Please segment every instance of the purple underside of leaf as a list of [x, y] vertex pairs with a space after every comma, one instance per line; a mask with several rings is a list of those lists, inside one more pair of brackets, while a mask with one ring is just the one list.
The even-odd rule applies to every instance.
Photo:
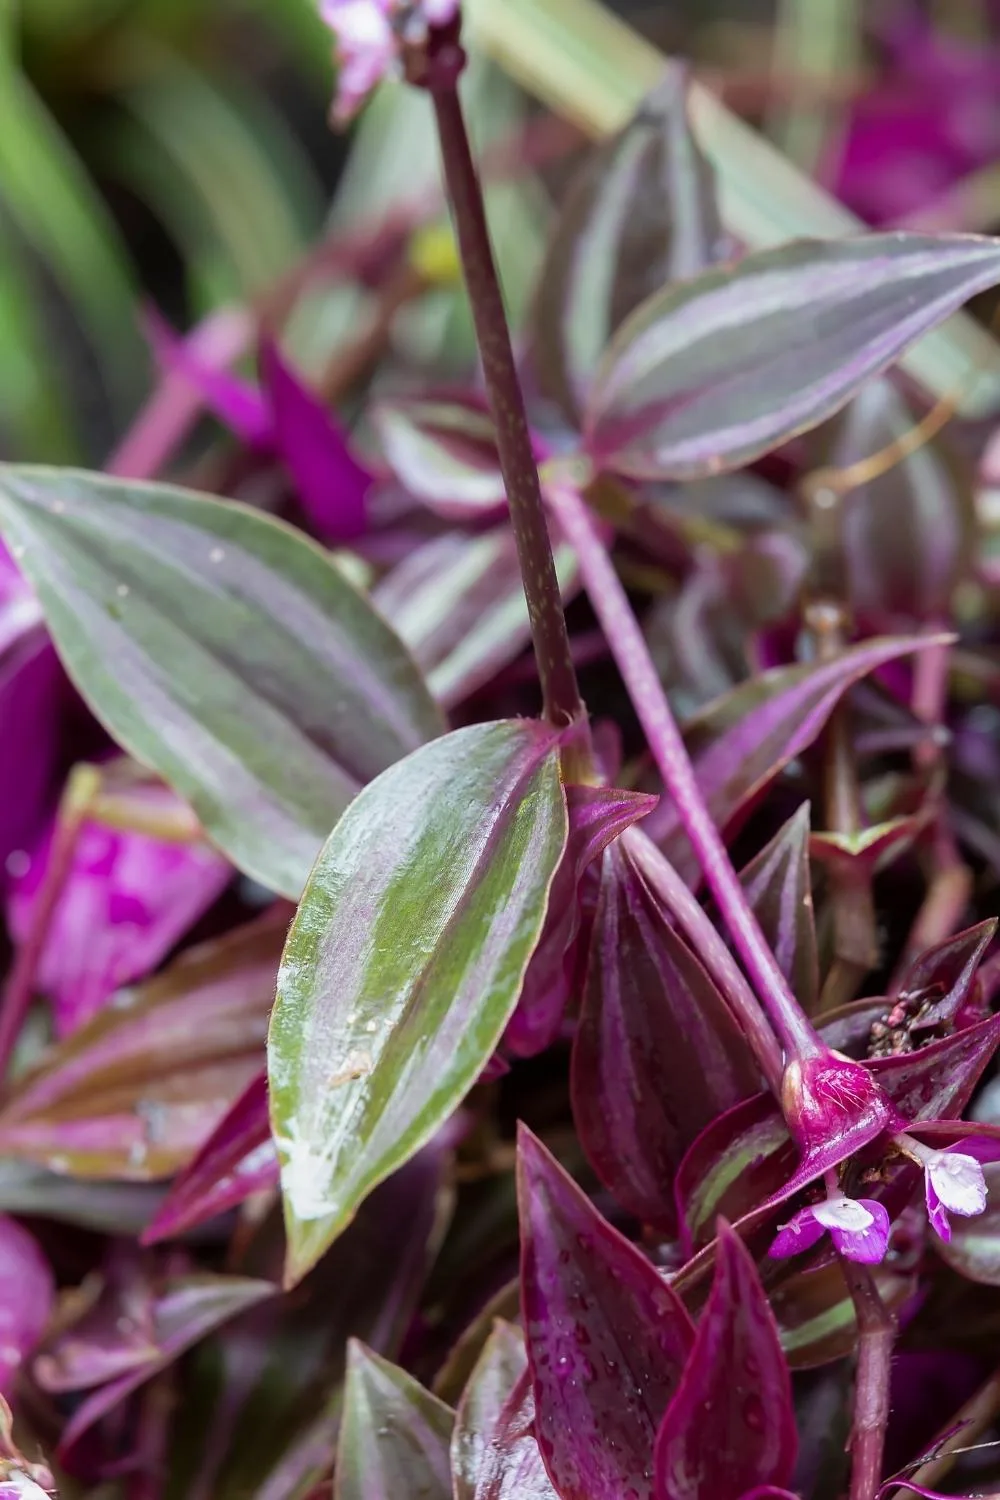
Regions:
[[814, 1009], [819, 993], [819, 972], [809, 860], [810, 807], [806, 802], [741, 873], [740, 880], [777, 961], [802, 1009], [808, 1014]]
[[572, 990], [575, 942], [581, 927], [580, 885], [593, 862], [629, 827], [647, 815], [656, 805], [657, 799], [643, 794], [609, 788], [571, 785], [566, 787], [569, 832], [565, 851], [551, 889], [545, 926], [527, 969], [518, 1006], [506, 1030], [503, 1044], [514, 1056], [531, 1057], [546, 1049], [557, 1037]]
[[760, 1089], [754, 1061], [723, 1000], [697, 958], [675, 932], [622, 841], [605, 853], [584, 998], [573, 1052], [572, 1093], [574, 1116], [584, 1149], [599, 1176], [631, 1214], [670, 1233], [677, 1225], [670, 1185], [685, 1150], [714, 1117]]
[[899, 998], [924, 1005], [918, 1018], [918, 1027], [925, 1028], [953, 1022], [967, 1001], [980, 963], [997, 930], [997, 921], [994, 917], [961, 932], [928, 949], [916, 959], [907, 971], [899, 988]]
[[[66, 1037], [99, 1012], [118, 988], [152, 973], [191, 926], [208, 910], [232, 879], [232, 866], [207, 845], [168, 842], [140, 833], [85, 822], [78, 839], [69, 873], [49, 929], [37, 971], [37, 987], [53, 999], [58, 1036]], [[10, 930], [16, 942], [23, 943], [30, 932], [38, 900], [49, 867], [55, 829], [52, 824], [34, 854], [24, 874], [13, 881], [7, 907]], [[166, 788], [153, 786], [143, 790], [141, 800], [153, 813], [168, 813], [182, 805]]]
[[667, 1409], [656, 1440], [656, 1500], [738, 1500], [754, 1484], [783, 1484], [790, 1480], [798, 1447], [790, 1378], [773, 1317], [751, 1256], [726, 1222], [719, 1221], [715, 1277], [680, 1384]]
[[66, 1454], [99, 1419], [117, 1407], [125, 1398], [159, 1371], [166, 1368], [188, 1349], [231, 1318], [273, 1295], [276, 1290], [271, 1283], [247, 1279], [205, 1275], [180, 1279], [157, 1299], [153, 1317], [158, 1356], [156, 1360], [144, 1363], [99, 1389], [77, 1408], [63, 1432], [59, 1451]]
[[271, 339], [261, 345], [260, 360], [262, 383], [271, 405], [274, 445], [291, 473], [304, 511], [323, 539], [335, 544], [347, 543], [364, 534], [367, 528], [366, 498], [374, 476], [354, 458], [343, 430], [321, 400], [292, 371]]
[[[699, 787], [717, 823], [724, 828], [753, 801], [776, 775], [815, 740], [846, 691], [865, 676], [897, 658], [952, 640], [949, 635], [874, 638], [854, 646], [829, 663], [776, 668], [744, 683], [707, 708], [686, 726], [685, 735], [693, 752]], [[647, 832], [665, 849], [674, 864], [688, 873], [694, 868], [690, 849], [674, 804], [665, 798], [648, 821]]]
[[751, 255], [739, 263], [654, 294], [628, 320], [604, 355], [592, 385], [584, 425], [587, 448], [605, 467], [637, 479], [692, 479], [742, 465], [834, 414], [870, 379], [892, 364], [919, 335], [931, 330], [970, 297], [1000, 281], [1000, 246], [986, 237], [893, 234], [838, 241], [801, 241]]
[[277, 1186], [279, 1175], [277, 1154], [272, 1141], [268, 1111], [266, 1073], [262, 1070], [250, 1083], [191, 1162], [176, 1179], [154, 1220], [142, 1234], [142, 1243], [149, 1245], [178, 1235], [242, 1203], [253, 1194]]
[[179, 375], [197, 391], [207, 407], [249, 447], [257, 449], [270, 449], [274, 438], [273, 418], [266, 399], [251, 383], [224, 370], [220, 370], [199, 355], [192, 343], [177, 335], [155, 310], [146, 309], [145, 326], [157, 362], [164, 371]]
[[22, 1226], [8, 1216], [0, 1216], [0, 1395], [8, 1396], [12, 1393], [22, 1361], [39, 1339], [52, 1311], [55, 1299], [55, 1282], [52, 1270], [33, 1236]]
[[676, 1387], [693, 1339], [693, 1329], [682, 1303], [642, 1254], [603, 1219], [530, 1131], [520, 1127], [518, 1183], [522, 1245], [522, 1305], [536, 1408], [536, 1433], [545, 1467], [562, 1500], [649, 1500], [653, 1493], [653, 1445], [658, 1425]]

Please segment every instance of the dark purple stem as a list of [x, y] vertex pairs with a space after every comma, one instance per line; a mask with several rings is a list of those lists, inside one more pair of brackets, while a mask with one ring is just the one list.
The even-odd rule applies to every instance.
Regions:
[[[480, 180], [472, 156], [457, 86], [458, 66], [434, 68], [442, 77], [430, 84], [439, 133], [446, 186], [456, 232], [497, 439], [500, 465], [507, 493], [547, 718], [559, 727], [582, 720], [585, 712], [578, 688], [527, 418], [487, 225]], [[449, 43], [454, 53], [461, 57], [457, 44]]]
[[854, 1410], [850, 1443], [852, 1466], [849, 1500], [875, 1500], [880, 1487], [886, 1431], [890, 1412], [890, 1369], [896, 1333], [894, 1320], [882, 1301], [870, 1267], [841, 1257], [840, 1262], [855, 1309], [859, 1334]]
[[96, 767], [83, 765], [76, 768], [71, 775], [61, 802], [47, 867], [32, 913], [26, 938], [18, 949], [0, 1001], [0, 1079], [5, 1076], [31, 1002], [37, 969], [54, 916], [71, 870], [81, 827], [100, 785], [100, 774]]
[[821, 1054], [826, 1050], [796, 1001], [747, 900], [724, 843], [699, 789], [692, 765], [640, 627], [585, 502], [573, 489], [554, 485], [547, 490], [549, 505], [577, 555], [585, 587], [643, 728], [651, 752], [678, 813], [718, 907], [786, 1055], [803, 1059]]

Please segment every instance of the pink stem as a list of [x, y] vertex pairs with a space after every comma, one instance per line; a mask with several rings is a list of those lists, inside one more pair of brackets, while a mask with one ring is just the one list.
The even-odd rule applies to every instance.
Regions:
[[681, 819], [709, 887], [786, 1055], [802, 1058], [821, 1054], [825, 1049], [795, 999], [748, 902], [723, 841], [702, 796], [682, 738], [639, 625], [586, 504], [573, 489], [560, 485], [546, 488], [548, 502], [570, 544], [577, 553], [584, 584], [645, 733], [651, 753]]
[[[203, 399], [181, 373], [170, 373], [164, 376], [132, 426], [107, 461], [106, 472], [117, 477], [143, 480], [152, 478], [162, 470], [187, 435], [203, 408]], [[255, 322], [247, 310], [229, 308], [212, 313], [190, 336], [189, 343], [193, 354], [214, 368], [225, 369], [250, 348]]]

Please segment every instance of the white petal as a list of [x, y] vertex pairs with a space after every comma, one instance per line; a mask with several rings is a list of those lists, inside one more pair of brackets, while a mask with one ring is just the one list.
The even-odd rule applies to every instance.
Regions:
[[813, 1212], [815, 1219], [826, 1228], [831, 1229], [835, 1227], [846, 1232], [856, 1232], [864, 1230], [871, 1226], [874, 1221], [872, 1214], [861, 1202], [844, 1197], [836, 1197], [815, 1206]]
[[982, 1213], [986, 1204], [986, 1186], [981, 1166], [973, 1157], [955, 1152], [937, 1152], [928, 1161], [927, 1170], [930, 1181], [942, 1205], [950, 1212], [966, 1216], [973, 1216]]

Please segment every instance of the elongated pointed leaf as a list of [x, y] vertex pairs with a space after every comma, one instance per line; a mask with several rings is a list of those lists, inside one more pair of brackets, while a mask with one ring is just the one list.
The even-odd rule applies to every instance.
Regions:
[[520, 1127], [518, 1185], [522, 1242], [522, 1303], [536, 1407], [536, 1436], [545, 1466], [561, 1500], [620, 1500], [624, 1494], [647, 1500], [653, 1495], [652, 1451], [657, 1428], [676, 1388], [695, 1334], [683, 1304], [645, 1257], [606, 1222], [530, 1131]]
[[0, 1152], [76, 1176], [141, 1181], [168, 1176], [187, 1163], [259, 1070], [286, 917], [279, 912], [187, 952], [161, 975], [133, 991], [124, 991], [98, 1016], [49, 1053], [18, 1082], [0, 1113]]
[[906, 1120], [954, 1119], [961, 1115], [980, 1077], [1000, 1044], [1000, 1016], [991, 1016], [981, 1022], [903, 1056], [872, 1059], [869, 1065], [879, 1084]]
[[405, 1372], [379, 1356], [355, 1339], [350, 1345], [334, 1490], [335, 1500], [452, 1500], [449, 1449], [454, 1419], [452, 1411]]
[[323, 840], [362, 784], [444, 727], [438, 712], [400, 641], [320, 550], [292, 529], [239, 505], [160, 485], [137, 485], [72, 470], [0, 469], [0, 529], [37, 591], [60, 654], [86, 700], [123, 746], [153, 768], [193, 806], [209, 835], [239, 867], [284, 894], [298, 896]]
[[301, 1276], [345, 1226], [366, 1194], [434, 1134], [486, 1066], [516, 1003], [527, 964], [542, 928], [549, 888], [566, 842], [567, 820], [558, 764], [558, 736], [533, 721], [509, 721], [462, 729], [416, 752], [366, 788], [345, 814], [316, 865], [286, 944], [269, 1038], [271, 1113], [281, 1163], [291, 1278]]
[[[855, 646], [830, 662], [772, 669], [748, 680], [710, 705], [686, 726], [686, 740], [694, 758], [699, 784], [716, 822], [724, 828], [738, 816], [785, 766], [814, 741], [845, 692], [864, 677], [893, 660], [950, 638], [906, 636], [871, 639]], [[688, 872], [692, 867], [692, 857], [673, 804], [665, 799], [647, 822], [647, 831], [667, 852], [671, 862]]]
[[911, 1013], [915, 1010], [914, 1030], [952, 1024], [968, 1002], [979, 964], [997, 929], [996, 919], [990, 919], [959, 933], [928, 949], [917, 958], [907, 971], [899, 989], [899, 999], [906, 1004]]
[[678, 1170], [674, 1187], [678, 1215], [689, 1250], [699, 1251], [712, 1241], [719, 1216], [735, 1223], [778, 1191], [794, 1170], [798, 1158], [783, 1118], [771, 1095], [763, 1093], [743, 1102], [712, 1121], [690, 1147]]
[[68, 1451], [92, 1425], [108, 1412], [112, 1411], [132, 1392], [225, 1322], [273, 1295], [275, 1290], [271, 1283], [242, 1277], [227, 1277], [204, 1274], [178, 1278], [168, 1284], [156, 1300], [152, 1315], [152, 1329], [157, 1351], [157, 1359], [143, 1362], [95, 1391], [77, 1408], [62, 1435], [61, 1451]]
[[475, 1500], [559, 1500], [546, 1471], [535, 1435], [535, 1402], [530, 1373], [525, 1370], [505, 1406], [483, 1457], [475, 1491]]
[[870, 379], [892, 365], [921, 335], [933, 329], [972, 296], [1000, 282], [1000, 241], [980, 236], [927, 236], [896, 233], [833, 241], [805, 240], [751, 255], [732, 269], [711, 270], [690, 282], [654, 294], [624, 323], [597, 370], [585, 414], [585, 434], [590, 453], [607, 469], [636, 478], [663, 479], [695, 478], [742, 466], [834, 414]]
[[672, 928], [664, 911], [630, 856], [627, 836], [605, 853], [586, 986], [572, 1060], [572, 1107], [581, 1142], [596, 1172], [622, 1205], [641, 1221], [671, 1232], [677, 1227], [671, 1182], [684, 1153], [704, 1127], [721, 1112], [760, 1089], [755, 1063], [724, 1001], [696, 957]]
[[772, 840], [741, 872], [740, 880], [774, 954], [801, 1007], [809, 1014], [815, 1009], [819, 992], [819, 973], [809, 857], [810, 809], [807, 802], [788, 821]]
[[655, 1459], [657, 1500], [740, 1500], [745, 1491], [758, 1484], [784, 1485], [790, 1480], [798, 1446], [790, 1378], [775, 1323], [753, 1261], [742, 1242], [724, 1220], [719, 1223], [715, 1278], [679, 1388], [671, 1401], [657, 1435]]
[[179, 1174], [157, 1214], [141, 1236], [144, 1245], [177, 1236], [243, 1202], [254, 1193], [277, 1186], [279, 1175], [277, 1155], [270, 1135], [266, 1075], [262, 1070], [234, 1103], [187, 1167]]
[[567, 417], [577, 418], [599, 359], [612, 334], [639, 303], [666, 283], [698, 273], [718, 258], [726, 243], [718, 216], [712, 171], [691, 132], [687, 115], [687, 74], [679, 64], [664, 64], [664, 80], [647, 96], [622, 132], [595, 149], [569, 185], [544, 263], [537, 292], [534, 355], [544, 393], [558, 401]]
[[[510, 1324], [497, 1320], [463, 1394], [457, 1411], [451, 1442], [451, 1465], [454, 1500], [475, 1500], [483, 1461], [506, 1404], [527, 1370], [527, 1358], [523, 1335]], [[539, 1458], [538, 1469], [545, 1474]]]
[[535, 1056], [556, 1041], [567, 1005], [573, 994], [578, 970], [582, 970], [586, 955], [586, 934], [580, 934], [583, 923], [583, 884], [595, 861], [627, 828], [649, 813], [657, 802], [643, 794], [603, 787], [571, 786], [566, 787], [569, 833], [566, 848], [551, 890], [546, 923], [527, 970], [520, 1000], [504, 1036], [505, 1048], [516, 1056]]

